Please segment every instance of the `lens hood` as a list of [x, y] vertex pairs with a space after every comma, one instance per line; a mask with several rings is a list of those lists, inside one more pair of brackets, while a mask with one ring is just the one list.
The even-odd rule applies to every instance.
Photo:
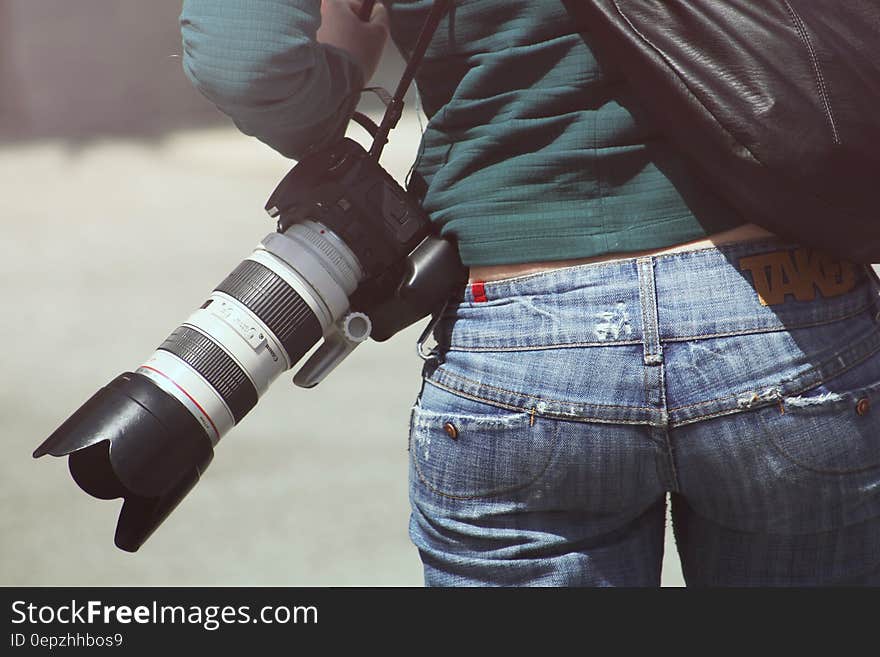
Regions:
[[35, 450], [33, 456], [37, 458], [47, 454], [70, 457], [68, 464], [72, 477], [85, 492], [100, 499], [124, 498], [124, 502], [117, 525], [115, 544], [121, 549], [132, 552], [138, 549], [197, 482], [214, 456], [212, 443], [198, 422], [181, 403], [140, 374], [125, 372], [98, 391]]

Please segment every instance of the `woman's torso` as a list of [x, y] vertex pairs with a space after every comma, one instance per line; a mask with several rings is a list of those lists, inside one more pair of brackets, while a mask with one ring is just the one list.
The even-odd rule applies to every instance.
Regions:
[[755, 223], [747, 223], [725, 231], [714, 233], [706, 238], [693, 240], [676, 245], [633, 252], [605, 254], [584, 258], [560, 261], [545, 261], [515, 264], [474, 266], [469, 268], [469, 283], [495, 281], [557, 268], [649, 255], [657, 255], [679, 251], [698, 249], [730, 243], [770, 237], [773, 233]]
[[[712, 239], [747, 239], [767, 232], [752, 226], [694, 176], [672, 145], [662, 138], [618, 71], [590, 47], [589, 29], [568, 13], [565, 0], [458, 0], [439, 26], [416, 80], [428, 122], [416, 166], [429, 184], [424, 206], [444, 234], [457, 238], [463, 262], [473, 270], [502, 266], [591, 261], [659, 251]], [[430, 0], [389, 0], [392, 38], [406, 57], [431, 6]]]

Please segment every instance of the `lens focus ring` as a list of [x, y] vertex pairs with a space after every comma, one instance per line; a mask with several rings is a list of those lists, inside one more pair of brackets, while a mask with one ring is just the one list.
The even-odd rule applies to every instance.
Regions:
[[257, 390], [242, 368], [217, 344], [207, 336], [187, 326], [179, 326], [157, 349], [170, 352], [191, 366], [217, 391], [226, 403], [237, 423], [256, 405], [258, 398]]

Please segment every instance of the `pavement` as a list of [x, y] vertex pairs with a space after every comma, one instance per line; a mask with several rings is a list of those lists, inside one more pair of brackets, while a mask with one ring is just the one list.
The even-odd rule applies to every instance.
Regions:
[[[120, 501], [98, 501], [81, 492], [66, 473], [66, 459], [31, 459], [31, 451], [96, 390], [121, 372], [135, 368], [274, 227], [262, 208], [270, 192], [293, 163], [229, 127], [175, 133], [153, 140], [36, 141], [0, 146], [0, 213], [5, 233], [0, 260], [0, 373], [0, 436], [4, 450], [0, 464], [0, 585], [137, 586], [421, 586], [421, 563], [407, 536], [407, 434], [409, 411], [419, 387], [421, 363], [414, 350], [421, 323], [382, 344], [370, 342], [358, 348], [326, 381], [310, 391], [296, 388], [284, 374], [244, 421], [221, 441], [206, 475], [137, 554], [121, 553], [111, 542]], [[415, 155], [419, 123], [410, 114], [393, 134], [382, 162], [401, 181]], [[662, 581], [667, 587], [683, 584], [670, 531]]]

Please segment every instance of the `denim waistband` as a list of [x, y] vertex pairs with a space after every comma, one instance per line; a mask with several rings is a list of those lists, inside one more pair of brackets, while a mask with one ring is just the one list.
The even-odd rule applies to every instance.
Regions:
[[435, 333], [438, 341], [451, 349], [530, 349], [550, 347], [632, 344], [688, 340], [809, 327], [844, 320], [878, 306], [878, 278], [869, 265], [855, 264], [780, 238], [767, 238], [706, 248], [577, 265], [495, 281], [469, 284], [451, 300]]

